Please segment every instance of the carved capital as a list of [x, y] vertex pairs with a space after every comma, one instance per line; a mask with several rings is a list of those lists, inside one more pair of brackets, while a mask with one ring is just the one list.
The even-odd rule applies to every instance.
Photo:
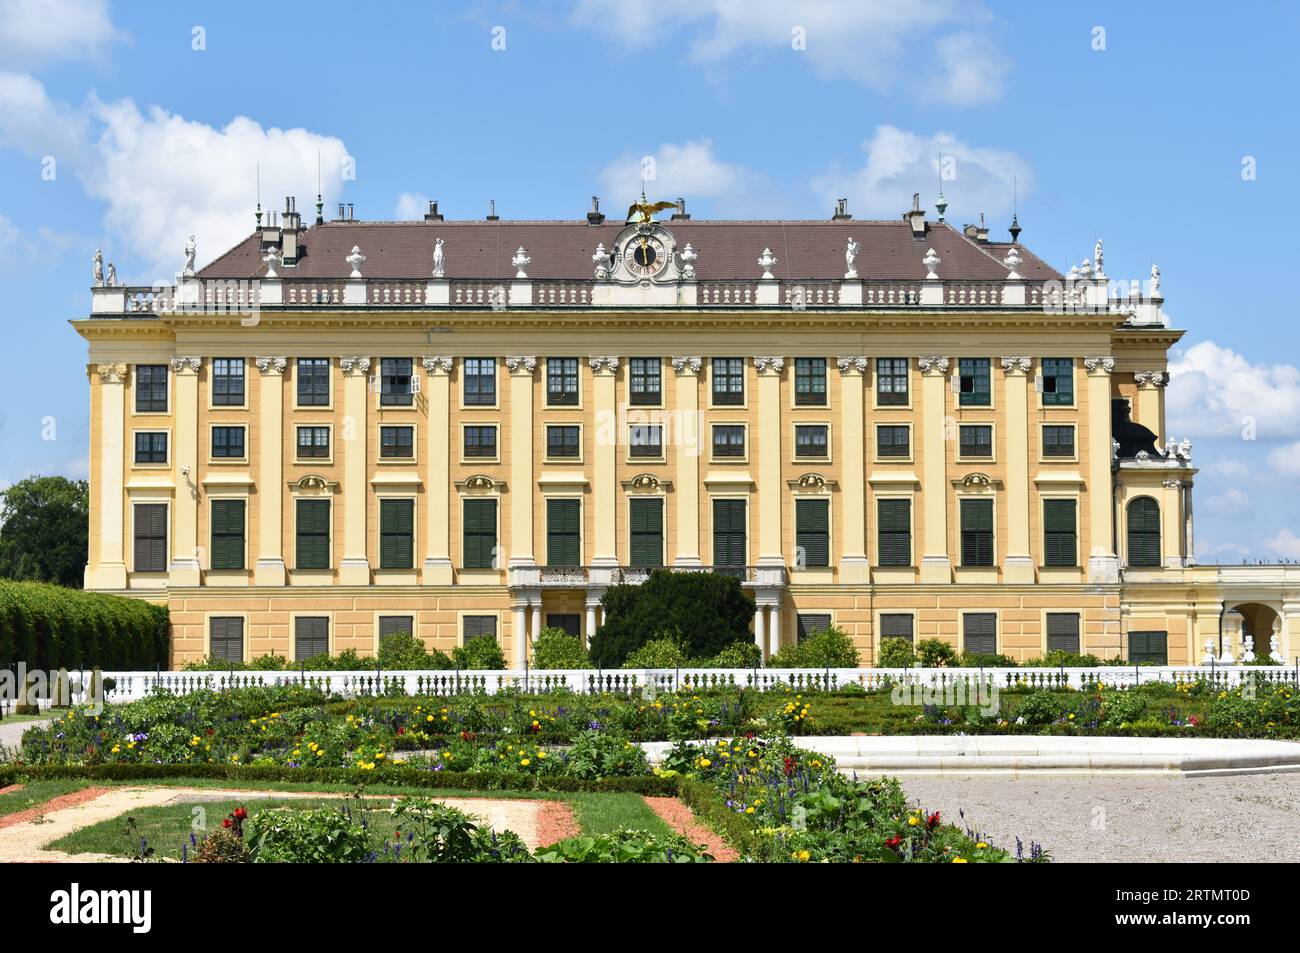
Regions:
[[617, 356], [610, 356], [590, 356], [588, 360], [590, 366], [593, 372], [597, 375], [613, 375], [618, 369], [620, 358]]
[[1090, 375], [1108, 375], [1114, 370], [1114, 357], [1106, 356], [1085, 357], [1084, 363], [1085, 368]]
[[695, 356], [680, 356], [671, 358], [671, 363], [675, 371], [679, 375], [698, 375], [702, 366], [702, 358]]
[[837, 366], [841, 374], [847, 376], [853, 374], [865, 374], [868, 364], [868, 358], [865, 356], [843, 356], [836, 359]]
[[202, 365], [202, 358], [198, 356], [174, 356], [169, 359], [169, 364], [173, 373], [177, 374], [198, 373]]
[[783, 370], [784, 364], [784, 358], [779, 356], [755, 356], [753, 359], [754, 366], [760, 375], [769, 374], [778, 374]]
[[1032, 358], [1027, 356], [1014, 356], [1012, 357], [1002, 357], [1000, 363], [1003, 370], [1006, 374], [1011, 375], [1027, 374], [1030, 370], [1032, 366]]
[[94, 367], [103, 383], [109, 383], [116, 384], [125, 382], [128, 372], [128, 366], [124, 364], [99, 364]]
[[287, 366], [287, 357], [277, 357], [261, 356], [255, 358], [255, 363], [259, 371], [264, 374], [282, 374]]
[[950, 365], [950, 361], [948, 357], [934, 356], [918, 357], [918, 365], [923, 375], [937, 375], [942, 376], [947, 374]]
[[451, 356], [434, 355], [421, 357], [421, 363], [427, 374], [432, 375], [450, 374], [455, 360]]
[[530, 376], [534, 373], [537, 365], [537, 358], [534, 356], [507, 356], [505, 362], [509, 373]]
[[1134, 378], [1136, 383], [1140, 389], [1157, 388], [1163, 388], [1167, 382], [1165, 372], [1156, 370], [1138, 371], [1134, 373]]
[[369, 357], [358, 356], [340, 357], [340, 367], [345, 376], [356, 375], [368, 375], [371, 365], [371, 361]]

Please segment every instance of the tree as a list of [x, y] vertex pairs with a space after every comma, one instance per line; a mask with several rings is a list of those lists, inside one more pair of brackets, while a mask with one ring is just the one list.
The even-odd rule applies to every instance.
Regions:
[[81, 589], [88, 556], [88, 529], [89, 517], [88, 484], [85, 480], [74, 481], [60, 476], [44, 477], [37, 476], [21, 480], [0, 493], [0, 576], [17, 580], [47, 582]]
[[590, 652], [593, 662], [605, 668], [619, 667], [635, 651], [651, 640], [666, 635], [680, 635], [691, 659], [712, 657], [734, 642], [750, 639], [749, 630], [755, 611], [754, 599], [742, 590], [739, 579], [729, 575], [701, 572], [674, 572], [655, 570], [641, 586], [617, 586], [609, 588], [602, 599], [605, 621], [592, 641]]

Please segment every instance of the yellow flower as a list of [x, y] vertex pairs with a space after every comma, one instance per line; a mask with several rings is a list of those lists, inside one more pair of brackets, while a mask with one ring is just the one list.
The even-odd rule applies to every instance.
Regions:
[[984, 849], [988, 848], [988, 843], [981, 841], [976, 844], [976, 849]]
[[527, 767], [530, 763], [530, 759], [526, 758], [522, 758], [520, 762], [521, 766]]
[[917, 826], [920, 822], [919, 818], [914, 815], [908, 818], [908, 826]]
[[969, 863], [964, 857], [956, 856], [952, 861], [952, 863]]

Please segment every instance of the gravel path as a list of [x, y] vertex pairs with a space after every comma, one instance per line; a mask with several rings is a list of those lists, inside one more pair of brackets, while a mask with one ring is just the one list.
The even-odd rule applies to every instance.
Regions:
[[49, 723], [50, 718], [18, 720], [11, 720], [7, 718], [0, 721], [0, 748], [16, 749], [20, 746], [22, 736], [26, 730], [32, 727]]
[[993, 844], [1014, 849], [1016, 835], [1028, 846], [1031, 840], [1041, 843], [1057, 862], [1292, 862], [1300, 839], [1300, 773], [1203, 778], [1095, 777], [1080, 779], [903, 778], [906, 795], [929, 810], [941, 810], [944, 819], [986, 834]]

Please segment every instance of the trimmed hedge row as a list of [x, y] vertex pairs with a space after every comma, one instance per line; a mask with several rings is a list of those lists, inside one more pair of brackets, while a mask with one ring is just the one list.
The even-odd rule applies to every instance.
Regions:
[[111, 670], [151, 670], [169, 665], [170, 619], [166, 607], [131, 598], [73, 590], [49, 584], [0, 580], [0, 667], [9, 667], [21, 661], [30, 669], [85, 668], [96, 666]]

